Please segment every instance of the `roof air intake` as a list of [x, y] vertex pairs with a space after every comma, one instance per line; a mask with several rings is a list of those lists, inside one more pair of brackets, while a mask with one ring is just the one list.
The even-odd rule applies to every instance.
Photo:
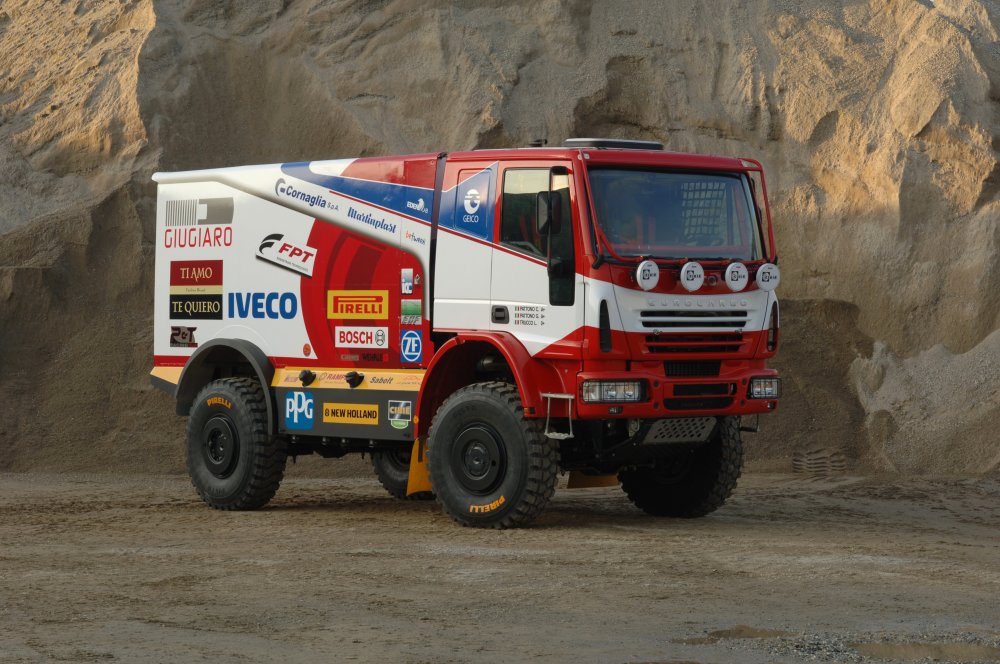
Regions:
[[570, 148], [622, 149], [641, 150], [654, 150], [661, 151], [664, 149], [663, 144], [655, 141], [633, 140], [598, 138], [572, 138], [564, 140], [563, 147]]

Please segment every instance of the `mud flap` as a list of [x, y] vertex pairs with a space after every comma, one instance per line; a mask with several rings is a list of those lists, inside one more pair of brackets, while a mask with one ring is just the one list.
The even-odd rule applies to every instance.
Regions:
[[407, 496], [422, 492], [432, 492], [433, 488], [430, 476], [427, 460], [427, 452], [425, 440], [418, 438], [414, 440], [410, 461], [407, 485]]
[[580, 488], [591, 488], [617, 486], [619, 482], [617, 474], [603, 475], [589, 475], [579, 471], [571, 471], [569, 477], [567, 488], [571, 489]]

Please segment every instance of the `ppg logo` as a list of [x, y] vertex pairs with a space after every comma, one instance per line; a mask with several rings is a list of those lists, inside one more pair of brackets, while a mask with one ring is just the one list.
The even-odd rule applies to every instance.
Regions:
[[288, 430], [304, 430], [313, 428], [314, 408], [314, 401], [312, 393], [308, 392], [300, 392], [294, 391], [288, 393], [285, 399], [285, 425]]
[[422, 362], [422, 338], [420, 332], [413, 330], [404, 330], [401, 335], [400, 353], [402, 361], [407, 362]]

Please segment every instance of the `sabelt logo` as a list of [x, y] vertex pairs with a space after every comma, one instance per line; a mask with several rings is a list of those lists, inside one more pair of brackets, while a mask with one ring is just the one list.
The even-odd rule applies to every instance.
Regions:
[[327, 292], [328, 319], [361, 320], [388, 320], [388, 290], [332, 290]]
[[374, 404], [323, 403], [323, 419], [324, 423], [370, 425], [377, 425], [379, 421], [379, 406]]

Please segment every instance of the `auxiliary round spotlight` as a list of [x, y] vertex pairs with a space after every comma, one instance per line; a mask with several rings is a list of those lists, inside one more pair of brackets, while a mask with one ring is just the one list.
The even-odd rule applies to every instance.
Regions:
[[699, 263], [691, 261], [687, 263], [681, 268], [680, 279], [682, 285], [688, 292], [694, 292], [698, 290], [703, 286], [705, 279], [704, 269]]
[[776, 289], [780, 283], [780, 272], [778, 267], [771, 263], [765, 263], [757, 270], [756, 279], [756, 283], [761, 290], [768, 291], [772, 291]]

